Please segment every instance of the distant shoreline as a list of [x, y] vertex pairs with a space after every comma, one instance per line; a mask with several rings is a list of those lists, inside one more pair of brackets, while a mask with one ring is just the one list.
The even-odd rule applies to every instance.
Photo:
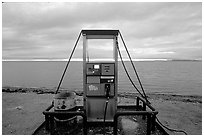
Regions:
[[[173, 94], [155, 93], [146, 93], [148, 99], [152, 99], [156, 100], [161, 99], [165, 100], [178, 101], [186, 102], [197, 103], [202, 103], [202, 95], [181, 95]], [[43, 88], [32, 87], [28, 88], [18, 87], [2, 87], [2, 92], [7, 93], [28, 93], [45, 94], [55, 94], [55, 89]], [[120, 92], [119, 92], [118, 95], [119, 97], [132, 98], [137, 98], [135, 97], [140, 96], [139, 93]], [[81, 91], [73, 91], [79, 96], [83, 96], [83, 92]], [[59, 91], [67, 91], [67, 89], [62, 89]]]
[[[178, 61], [189, 61], [202, 62], [202, 60], [196, 59], [191, 59], [193, 60], [189, 59], [134, 59], [131, 61], [138, 62], [169, 62], [173, 61], [171, 62]], [[28, 61], [29, 62], [33, 61], [40, 62], [44, 62], [44, 61], [46, 62], [51, 61], [56, 62], [54, 61], [59, 62], [57, 61], [61, 62], [65, 62], [69, 60], [67, 59], [32, 59], [28, 60], [24, 59], [10, 59], [8, 60], [2, 60], [2, 62], [24, 62]], [[73, 60], [75, 59], [71, 60], [73, 62], [83, 62], [83, 60]], [[122, 61], [130, 61], [129, 59], [125, 59]], [[98, 60], [101, 61], [103, 61], [103, 59]], [[106, 61], [105, 59], [104, 61]], [[108, 59], [107, 61], [109, 61]], [[119, 59], [118, 61], [120, 61]]]

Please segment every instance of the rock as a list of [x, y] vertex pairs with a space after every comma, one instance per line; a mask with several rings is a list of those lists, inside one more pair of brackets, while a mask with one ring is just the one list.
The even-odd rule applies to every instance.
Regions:
[[44, 93], [43, 90], [38, 90], [37, 94], [43, 94]]
[[19, 106], [15, 107], [15, 109], [22, 110], [24, 108], [22, 106]]
[[126, 118], [122, 118], [121, 120], [122, 130], [126, 135], [134, 135], [136, 131], [136, 130], [139, 126], [139, 124], [138, 123]]
[[22, 89], [20, 92], [22, 93], [26, 93], [26, 90]]
[[133, 119], [136, 123], [137, 121], [137, 119], [133, 117]]
[[36, 93], [39, 91], [35, 89], [32, 91]]

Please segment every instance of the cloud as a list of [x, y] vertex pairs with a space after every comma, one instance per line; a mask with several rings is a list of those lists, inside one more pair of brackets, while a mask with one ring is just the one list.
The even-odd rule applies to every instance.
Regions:
[[[120, 29], [128, 47], [133, 53], [135, 58], [177, 58], [181, 57], [188, 58], [201, 58], [202, 39], [202, 3], [195, 2], [187, 3], [138, 3], [121, 3], [123, 2], [113, 3], [110, 2], [106, 3], [73, 3], [33, 3], [4, 3], [2, 7], [2, 49], [3, 59], [12, 59], [53, 58], [67, 58], [73, 47], [78, 34], [82, 28], [107, 28]], [[75, 53], [77, 57], [82, 57], [82, 48], [78, 48], [79, 51]], [[121, 49], [123, 52], [122, 44], [120, 40]], [[100, 45], [98, 50], [103, 50]], [[98, 55], [104, 55], [97, 52]]]

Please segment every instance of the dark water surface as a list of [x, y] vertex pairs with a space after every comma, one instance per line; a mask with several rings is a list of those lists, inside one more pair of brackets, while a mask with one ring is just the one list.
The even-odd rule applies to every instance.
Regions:
[[[190, 95], [202, 95], [202, 61], [146, 61], [140, 62], [134, 62], [136, 66], [137, 71], [143, 84], [144, 89], [148, 93], [163, 93], [167, 94]], [[53, 88], [57, 87], [66, 63], [65, 61], [2, 61], [2, 86], [9, 86], [32, 87], [42, 87]], [[62, 88], [66, 88], [72, 90], [83, 90], [82, 83], [83, 82], [82, 75], [82, 71], [83, 69], [82, 62], [70, 62], [70, 64], [67, 72], [61, 86]], [[119, 92], [136, 92], [129, 81], [123, 68], [119, 61]], [[130, 62], [125, 62], [129, 72], [133, 79], [139, 89], [139, 85], [132, 68]]]

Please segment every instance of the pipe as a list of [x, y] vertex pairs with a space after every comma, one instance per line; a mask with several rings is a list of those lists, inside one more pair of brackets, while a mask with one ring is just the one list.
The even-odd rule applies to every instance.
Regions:
[[107, 99], [105, 103], [104, 114], [104, 136], [106, 132], [105, 130], [105, 126], [106, 114], [109, 101], [109, 97], [107, 97]]

